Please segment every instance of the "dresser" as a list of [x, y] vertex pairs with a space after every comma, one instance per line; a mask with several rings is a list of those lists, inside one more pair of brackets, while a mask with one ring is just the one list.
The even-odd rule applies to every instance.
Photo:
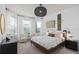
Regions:
[[3, 40], [1, 44], [0, 42], [0, 54], [17, 54], [17, 40], [14, 40], [8, 39], [7, 38]]
[[17, 42], [12, 42], [14, 43], [4, 44], [0, 44], [0, 54], [17, 54]]

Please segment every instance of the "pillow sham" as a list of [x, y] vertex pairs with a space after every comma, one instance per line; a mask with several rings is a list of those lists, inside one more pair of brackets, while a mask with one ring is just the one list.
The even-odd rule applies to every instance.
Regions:
[[48, 36], [55, 37], [55, 34], [53, 33], [49, 33]]
[[63, 37], [63, 33], [61, 32], [55, 32], [55, 37], [59, 38]]

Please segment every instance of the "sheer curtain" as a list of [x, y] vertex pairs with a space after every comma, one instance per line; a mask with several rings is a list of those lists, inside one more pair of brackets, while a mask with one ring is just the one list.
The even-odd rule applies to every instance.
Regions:
[[6, 36], [13, 37], [17, 37], [17, 28], [18, 24], [17, 21], [18, 23], [17, 19], [18, 19], [16, 14], [10, 11], [7, 11], [6, 9], [6, 26], [5, 24], [6, 32]]
[[30, 18], [22, 16], [23, 15], [19, 15], [13, 12], [8, 10], [7, 12], [6, 10], [6, 26], [5, 24], [6, 30], [6, 36], [14, 37], [18, 37], [16, 38], [21, 39], [22, 35], [24, 38], [24, 36], [27, 37], [29, 37], [31, 33], [31, 22]]
[[30, 34], [30, 28], [31, 24], [30, 21], [24, 20], [22, 20], [22, 34], [26, 34], [24, 35]]
[[38, 18], [35, 19], [36, 21], [35, 20], [36, 24], [35, 22], [36, 26], [35, 24], [36, 29], [36, 35], [42, 35], [42, 29], [43, 25], [42, 27], [43, 21], [43, 19]]
[[19, 36], [22, 38], [26, 37], [27, 38], [30, 36], [31, 32], [31, 22], [29, 18], [25, 17], [19, 17]]

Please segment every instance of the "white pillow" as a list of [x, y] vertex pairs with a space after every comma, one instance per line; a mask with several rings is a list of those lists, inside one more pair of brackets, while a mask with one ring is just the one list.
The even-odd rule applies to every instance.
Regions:
[[55, 37], [60, 38], [61, 38], [62, 34], [61, 32], [55, 32]]

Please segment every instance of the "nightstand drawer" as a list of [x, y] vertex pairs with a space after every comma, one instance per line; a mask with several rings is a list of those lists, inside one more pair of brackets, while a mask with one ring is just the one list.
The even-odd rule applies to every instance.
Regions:
[[76, 51], [78, 50], [78, 43], [74, 41], [66, 40], [65, 43], [65, 47]]
[[70, 42], [66, 42], [67, 45], [70, 45], [77, 46], [77, 43], [73, 42], [74, 43]]

